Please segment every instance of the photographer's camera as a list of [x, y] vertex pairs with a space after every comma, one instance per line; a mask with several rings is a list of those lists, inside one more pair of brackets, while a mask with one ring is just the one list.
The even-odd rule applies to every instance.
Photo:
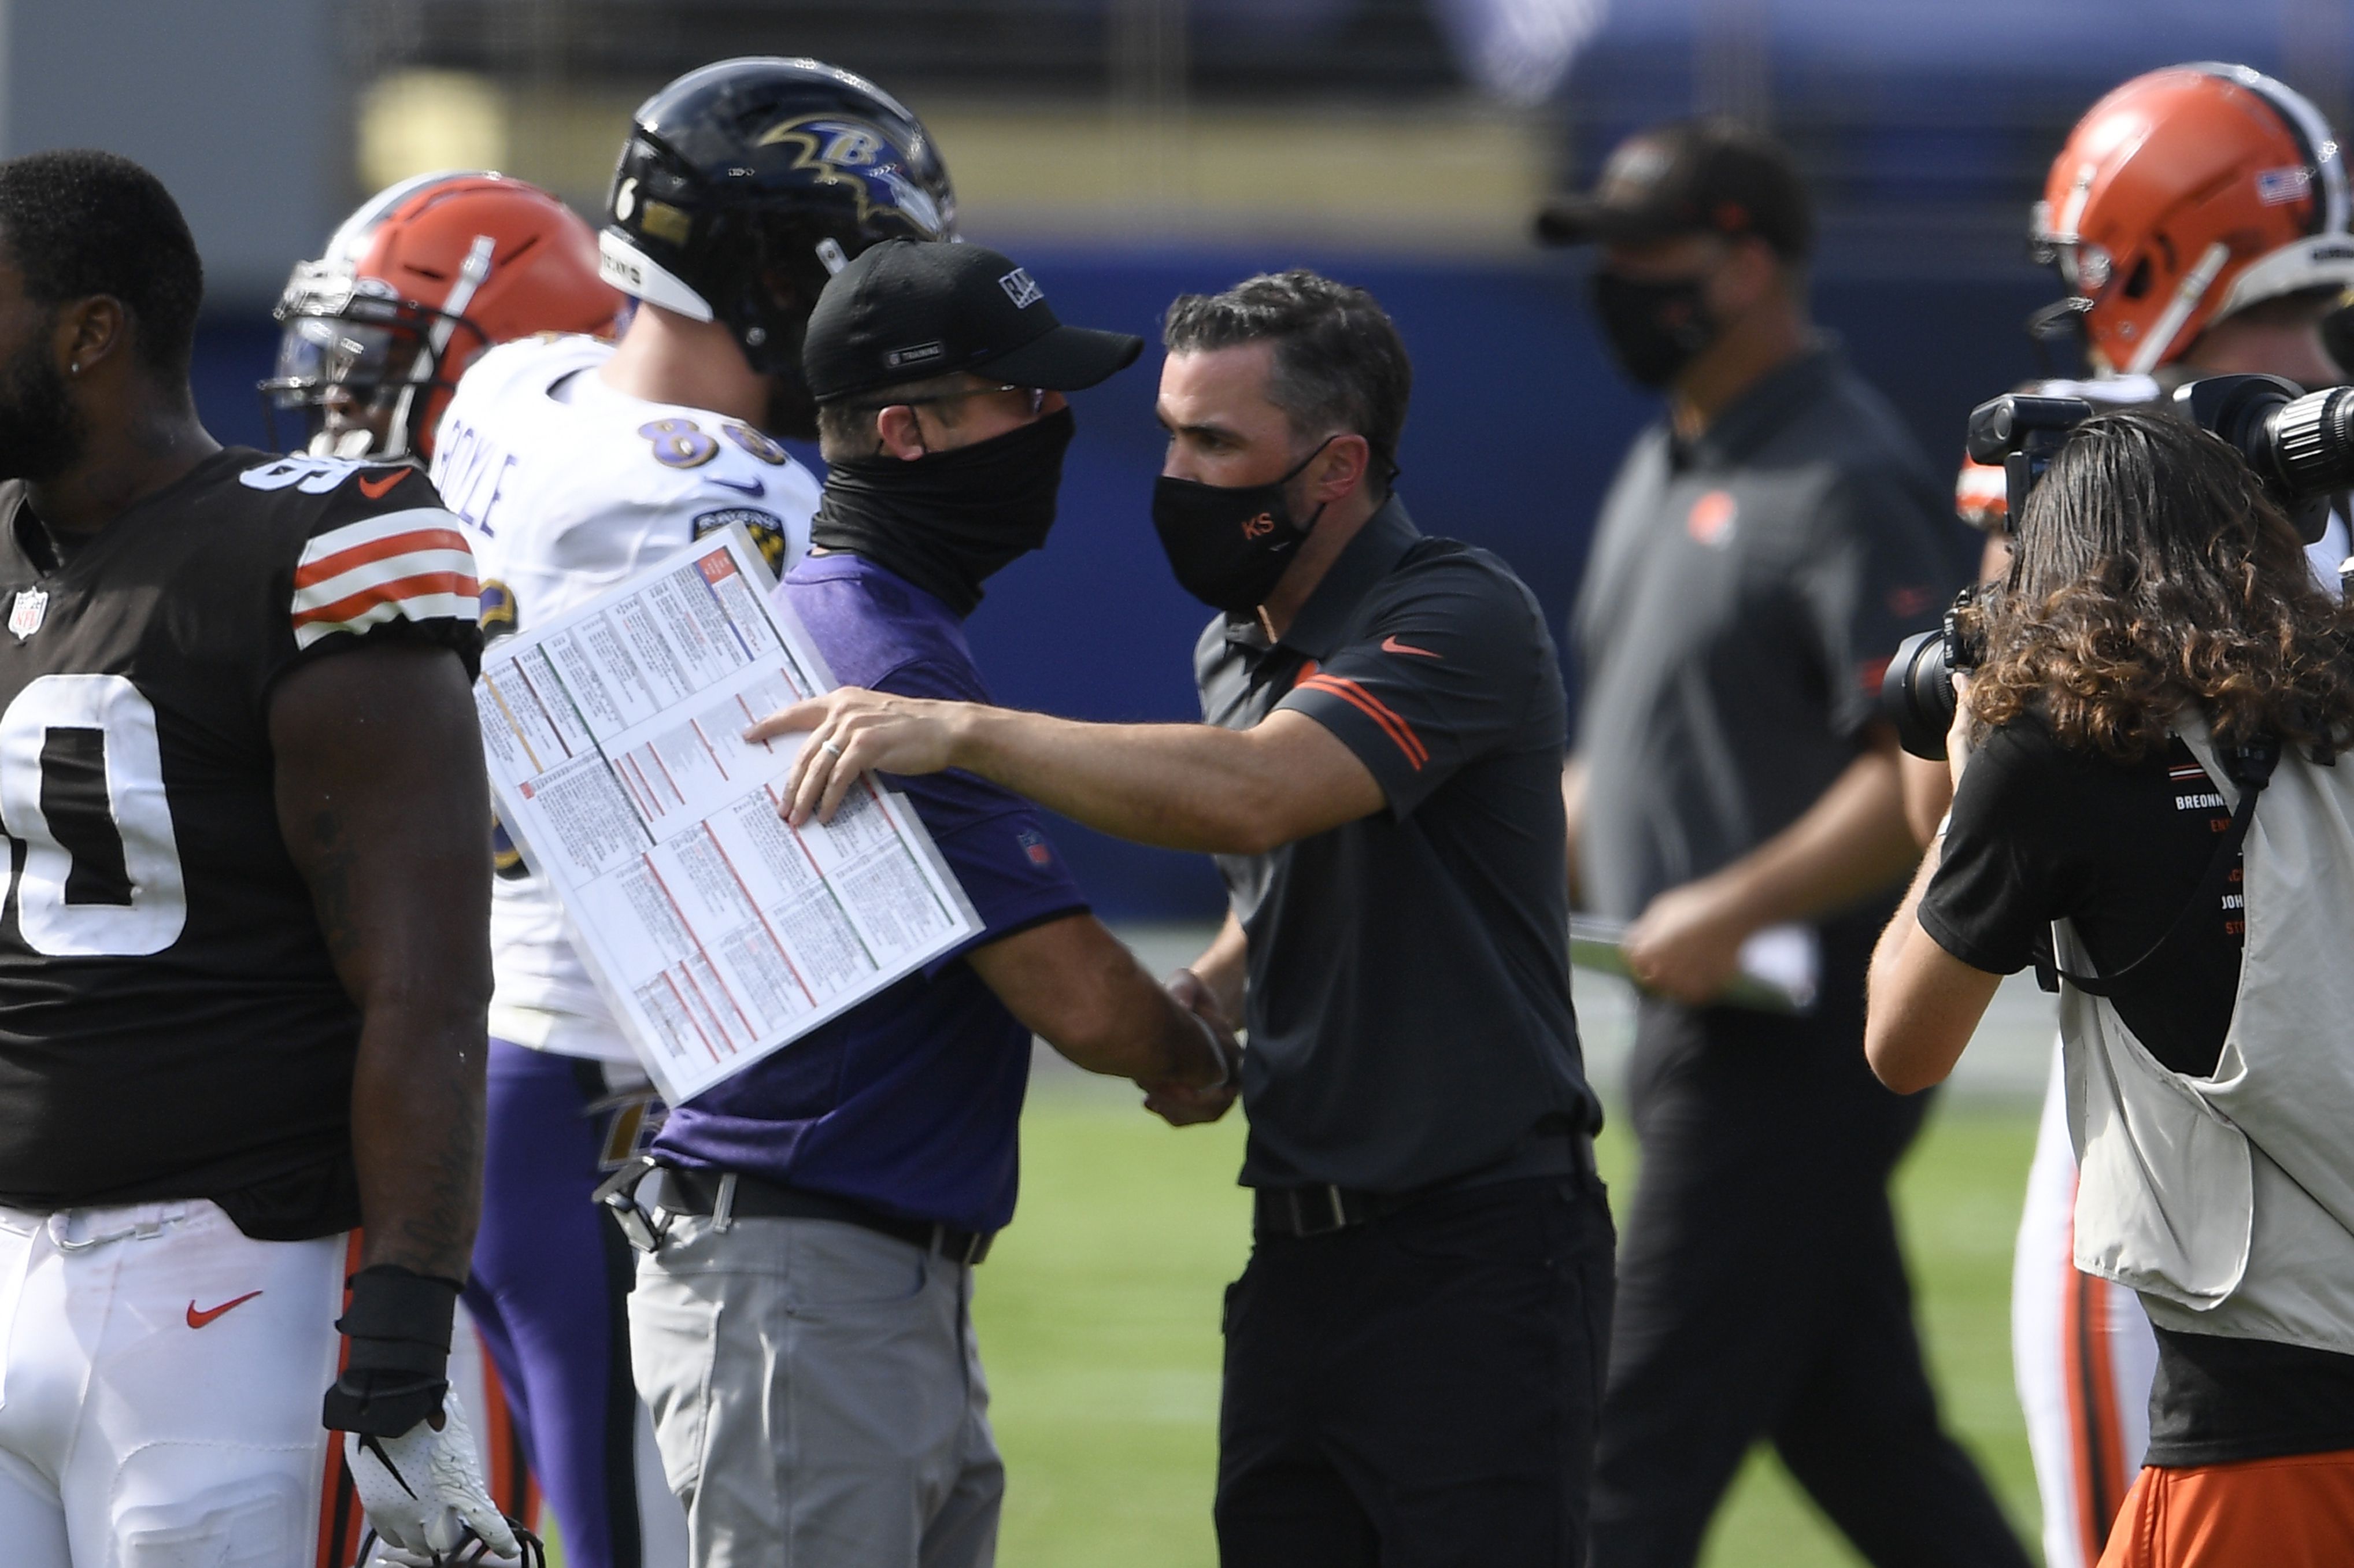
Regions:
[[1901, 643], [1883, 677], [1881, 700], [1883, 712], [1895, 727], [1903, 750], [1927, 759], [1944, 759], [1946, 755], [1946, 736], [1957, 709], [1952, 673], [1977, 669], [1985, 652], [1983, 637], [1966, 617], [1980, 590], [1975, 586], [1964, 588], [1945, 613], [1941, 629], [1914, 634]]
[[[2354, 386], [2306, 392], [2285, 378], [2257, 374], [2208, 376], [2175, 389], [2176, 412], [2232, 445], [2308, 545], [2320, 539], [2327, 524], [2330, 497], [2354, 485]], [[1956, 704], [1951, 673], [1976, 668], [1985, 654], [1983, 641], [1967, 613], [1982, 589], [1965, 588], [1946, 613], [1941, 630], [1914, 634], [1901, 644], [1883, 678], [1881, 704], [1904, 750], [1922, 758], [1942, 761]], [[2013, 394], [1981, 403], [1970, 415], [1967, 446], [1975, 461], [2002, 464], [2006, 476], [2005, 530], [2015, 532], [2029, 495], [2072, 429], [2097, 412], [2085, 399]]]

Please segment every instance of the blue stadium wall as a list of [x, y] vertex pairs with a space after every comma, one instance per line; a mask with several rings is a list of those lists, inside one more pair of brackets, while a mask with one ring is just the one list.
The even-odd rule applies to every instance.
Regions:
[[[1399, 488], [1422, 530], [1464, 538], [1500, 553], [1537, 591], [1558, 628], [1575, 593], [1600, 495], [1627, 441], [1658, 405], [1618, 377], [1582, 311], [1581, 275], [1570, 265], [1473, 265], [1235, 249], [1140, 256], [1023, 249], [1063, 320], [1135, 332], [1156, 343], [1159, 313], [1179, 291], [1214, 289], [1262, 268], [1306, 263], [1371, 288], [1393, 313], [1415, 361], [1416, 381]], [[1076, 399], [1080, 432], [1067, 461], [1059, 520], [1051, 546], [1002, 573], [970, 622], [971, 642], [1001, 702], [1109, 721], [1195, 717], [1189, 658], [1207, 614], [1171, 582], [1149, 522], [1148, 501], [1163, 445], [1151, 416], [1157, 350], [1133, 369]], [[2020, 322], [2052, 289], [2022, 266], [2017, 278], [1922, 283], [1883, 279], [1819, 280], [1817, 312], [1861, 370], [1892, 397], [1941, 469], [1958, 455], [1964, 415], [1975, 402], [2037, 372]], [[1214, 872], [1204, 858], [1126, 845], [1065, 823], [1055, 838], [1102, 915], [1120, 918], [1214, 917], [1223, 899]], [[261, 312], [213, 317], [200, 336], [195, 378], [206, 419], [222, 440], [263, 445], [263, 425], [252, 383], [268, 370], [276, 333]], [[1956, 561], [1976, 551], [1956, 524]]]

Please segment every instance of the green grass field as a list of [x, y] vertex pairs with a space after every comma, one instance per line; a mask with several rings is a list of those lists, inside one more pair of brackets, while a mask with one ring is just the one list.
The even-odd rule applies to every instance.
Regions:
[[[1234, 1181], [1244, 1135], [1238, 1115], [1215, 1128], [1174, 1131], [1146, 1117], [1108, 1086], [1066, 1080], [1039, 1084], [1024, 1119], [1022, 1213], [980, 1273], [976, 1313], [1010, 1479], [1000, 1560], [1024, 1568], [1205, 1568], [1215, 1561], [1209, 1512], [1215, 1446], [1221, 1294], [1247, 1253], [1248, 1203]], [[1949, 1423], [1986, 1468], [2024, 1537], [2032, 1540], [2038, 1516], [2028, 1452], [2011, 1386], [2008, 1346], [2008, 1286], [2012, 1233], [2034, 1131], [2031, 1109], [1966, 1105], [1942, 1107], [1900, 1175], [1898, 1187], [1925, 1330]], [[1766, 1453], [1754, 1456], [1715, 1526], [1705, 1560], [1712, 1568], [1803, 1568], [1859, 1563]], [[1623, 1192], [1634, 1176], [1632, 1140], [1614, 1126], [1598, 1150], [1606, 1177]]]

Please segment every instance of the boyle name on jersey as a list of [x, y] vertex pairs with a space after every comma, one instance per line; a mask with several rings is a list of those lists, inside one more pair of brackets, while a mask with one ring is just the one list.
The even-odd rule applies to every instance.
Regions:
[[[614, 353], [610, 342], [568, 334], [522, 340], [493, 348], [466, 371], [437, 434], [432, 479], [471, 532], [482, 578], [483, 630], [491, 636], [546, 623], [704, 534], [736, 523], [746, 525], [779, 577], [805, 552], [820, 491], [815, 478], [774, 440], [742, 421], [703, 409], [647, 401], [615, 389], [595, 373]], [[571, 940], [555, 892], [518, 861], [506, 864], [494, 892], [492, 931], [495, 984], [491, 1017], [493, 1034], [518, 1044], [611, 1062], [633, 1057]]]

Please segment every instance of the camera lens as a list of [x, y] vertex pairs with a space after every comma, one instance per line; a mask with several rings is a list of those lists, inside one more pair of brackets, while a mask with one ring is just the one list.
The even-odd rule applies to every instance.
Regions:
[[2308, 394], [2283, 404], [2264, 421], [2264, 441], [2248, 453], [2261, 473], [2269, 469], [2285, 496], [2298, 499], [2331, 493], [2354, 484], [2354, 387], [2339, 387]]
[[2284, 378], [2265, 375], [2232, 374], [2197, 378], [2176, 390], [2173, 401], [2192, 421], [2234, 446], [2276, 503], [2289, 510], [2310, 543], [2318, 538], [2327, 513], [2315, 502], [2354, 484], [2354, 387], [2338, 387], [2307, 393]]
[[1941, 630], [1915, 633], [1901, 643], [1883, 677], [1880, 702], [1883, 716], [1895, 727], [1901, 747], [1910, 754], [1931, 761], [1946, 758], [1946, 740], [1957, 706], [1948, 665], [1945, 634]]

